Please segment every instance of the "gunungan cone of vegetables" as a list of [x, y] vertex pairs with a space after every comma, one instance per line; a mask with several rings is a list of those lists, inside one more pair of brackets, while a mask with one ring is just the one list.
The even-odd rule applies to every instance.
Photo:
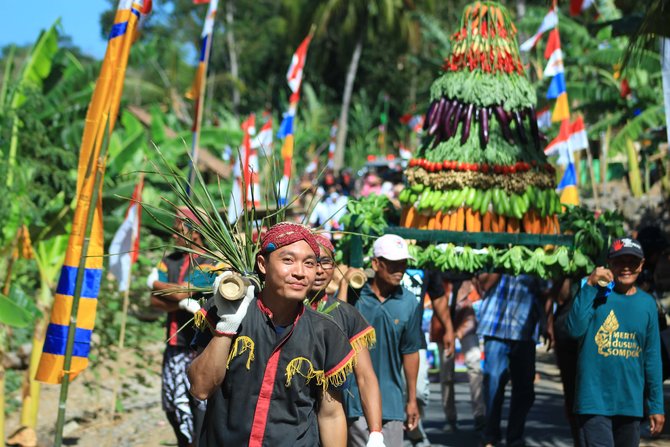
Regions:
[[475, 2], [464, 9], [459, 28], [451, 37], [451, 51], [443, 66], [444, 73], [431, 85], [431, 101], [424, 121], [423, 138], [416, 157], [410, 161], [406, 174], [408, 186], [400, 195], [403, 206], [401, 225], [412, 228], [476, 232], [522, 232], [534, 234], [556, 234], [560, 232], [557, 215], [562, 210], [555, 189], [555, 172], [542, 150], [547, 140], [538, 130], [535, 108], [536, 95], [526, 76], [520, 59], [515, 27], [506, 8], [496, 2]]

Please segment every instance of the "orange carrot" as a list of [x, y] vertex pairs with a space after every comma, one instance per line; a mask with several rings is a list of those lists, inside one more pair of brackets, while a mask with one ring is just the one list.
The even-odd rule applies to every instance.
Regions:
[[512, 217], [511, 217], [507, 219], [507, 232], [512, 233], [519, 233], [520, 229], [519, 219]]
[[405, 226], [405, 224], [409, 210], [410, 207], [408, 206], [404, 206], [402, 209], [400, 220], [400, 226]]
[[561, 233], [559, 219], [557, 214], [556, 213], [553, 217], [554, 225], [554, 234], [559, 234]]
[[532, 217], [530, 212], [528, 212], [523, 215], [522, 222], [522, 227], [524, 232], [527, 233], [532, 234], [533, 229], [532, 228]]
[[455, 231], [456, 227], [456, 211], [451, 211], [448, 213], [449, 217], [449, 226], [446, 228], [450, 231]]
[[499, 216], [498, 214], [498, 223], [499, 231], [502, 232], [506, 232], [506, 218], [504, 215], [500, 214]]
[[481, 232], [482, 230], [482, 217], [479, 211], [474, 212], [475, 230], [477, 232]]
[[532, 233], [535, 234], [540, 234], [541, 228], [540, 216], [539, 216], [538, 212], [534, 209], [532, 210], [531, 211], [531, 219]]
[[442, 229], [442, 225], [443, 215], [442, 211], [438, 211], [436, 215], [435, 216], [435, 220], [434, 229], [436, 230], [440, 230]]
[[491, 211], [487, 211], [484, 215], [482, 219], [483, 232], [491, 232], [492, 230], [492, 226], [493, 214]]
[[465, 212], [464, 207], [459, 207], [456, 213], [456, 226], [455, 231], [464, 231], [465, 219]]
[[433, 215], [428, 218], [428, 222], [427, 229], [430, 230], [434, 230], [435, 228], [435, 222], [436, 220], [435, 215]]
[[423, 230], [427, 229], [428, 227], [429, 217], [423, 214], [421, 214], [418, 223], [417, 228]]
[[441, 228], [443, 230], [450, 230], [451, 214], [450, 212], [445, 212], [442, 219]]
[[472, 208], [468, 207], [465, 211], [465, 230], [469, 232], [475, 232], [475, 228], [474, 215]]
[[413, 206], [409, 206], [405, 218], [403, 227], [404, 226], [408, 228], [413, 228], [417, 219], [416, 210]]

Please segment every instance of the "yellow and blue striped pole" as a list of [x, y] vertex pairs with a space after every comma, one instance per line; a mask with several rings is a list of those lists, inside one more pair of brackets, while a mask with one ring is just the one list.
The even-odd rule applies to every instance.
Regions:
[[94, 326], [99, 288], [102, 274], [103, 237], [101, 188], [106, 163], [108, 140], [116, 122], [129, 51], [142, 13], [148, 13], [150, 0], [145, 8], [143, 0], [120, 0], [99, 77], [87, 112], [86, 123], [81, 143], [77, 185], [77, 202], [64, 265], [61, 271], [42, 354], [36, 375], [37, 380], [49, 383], [61, 383], [61, 389], [56, 430], [55, 446], [61, 446], [69, 382], [87, 367], [92, 331]]

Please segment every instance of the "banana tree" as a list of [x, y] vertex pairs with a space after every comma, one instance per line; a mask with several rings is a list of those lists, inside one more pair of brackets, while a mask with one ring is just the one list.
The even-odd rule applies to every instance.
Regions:
[[0, 438], [4, 443], [5, 435], [5, 422], [4, 418], [5, 412], [5, 371], [2, 360], [6, 350], [9, 332], [9, 328], [20, 328], [29, 326], [34, 318], [34, 314], [30, 310], [30, 301], [20, 288], [14, 286], [9, 289], [8, 294], [0, 293]]
[[[621, 63], [624, 58], [628, 38], [613, 36], [612, 27], [602, 27], [594, 34], [583, 24], [561, 14], [559, 20], [564, 60], [567, 91], [571, 102], [571, 112], [583, 113], [589, 135], [595, 140], [600, 133], [612, 129], [605, 159], [620, 153], [627, 157], [631, 184], [642, 185], [641, 177], [637, 164], [637, 152], [627, 142], [639, 140], [647, 129], [662, 126], [664, 122], [663, 99], [658, 93], [661, 88], [660, 59], [656, 53], [642, 50], [635, 62], [629, 65], [625, 71], [621, 71]], [[546, 9], [531, 8], [528, 19], [522, 22], [522, 28], [533, 32], [539, 19], [546, 13]], [[535, 66], [543, 68], [546, 62], [542, 56], [545, 47], [540, 44], [531, 58]], [[539, 98], [544, 98], [550, 79], [538, 79], [536, 83]], [[558, 133], [558, 125], [552, 131]], [[634, 194], [641, 194], [638, 189]]]

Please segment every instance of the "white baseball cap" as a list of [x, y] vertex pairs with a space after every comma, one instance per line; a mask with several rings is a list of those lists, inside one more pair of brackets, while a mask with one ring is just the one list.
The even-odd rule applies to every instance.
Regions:
[[373, 245], [373, 256], [377, 258], [384, 258], [391, 261], [394, 261], [410, 259], [414, 260], [414, 258], [410, 255], [407, 241], [398, 235], [390, 234], [386, 234], [376, 240]]

